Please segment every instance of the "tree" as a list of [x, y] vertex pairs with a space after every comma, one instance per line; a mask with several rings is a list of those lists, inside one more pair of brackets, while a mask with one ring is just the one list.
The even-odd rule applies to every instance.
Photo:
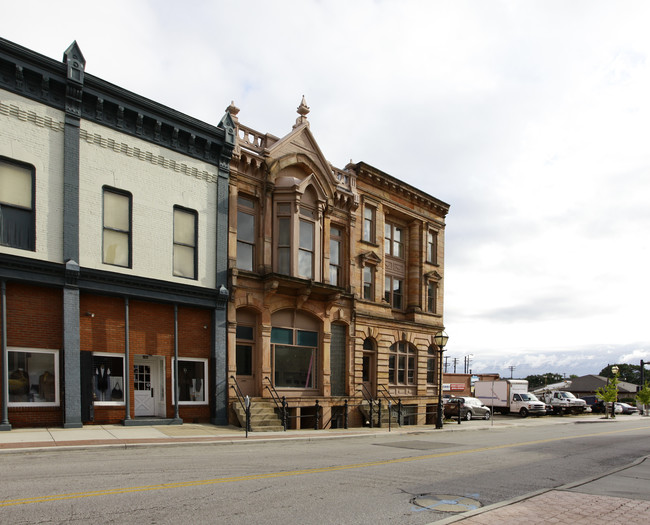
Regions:
[[[624, 364], [617, 364], [619, 369], [618, 376], [620, 380], [634, 384], [640, 384], [640, 365], [634, 365], [628, 364], [622, 363]], [[613, 365], [608, 365], [604, 368], [603, 368], [599, 374], [604, 377], [611, 378], [613, 377], [612, 369]]]
[[545, 386], [549, 384], [558, 383], [563, 381], [564, 377], [560, 374], [550, 373], [538, 375], [530, 375], [525, 378], [529, 384], [528, 386], [530, 390]]
[[[615, 418], [615, 408], [614, 404], [617, 399], [618, 395], [618, 382], [619, 384], [618, 374], [615, 374], [608, 382], [608, 383], [605, 387], [601, 387], [596, 390], [596, 396], [606, 404], [611, 402], [611, 417]], [[606, 411], [606, 413], [606, 419], [608, 416]]]
[[650, 387], [647, 381], [641, 389], [637, 394], [636, 399], [638, 402], [642, 404], [643, 414], [646, 415], [648, 410], [647, 406], [650, 405]]

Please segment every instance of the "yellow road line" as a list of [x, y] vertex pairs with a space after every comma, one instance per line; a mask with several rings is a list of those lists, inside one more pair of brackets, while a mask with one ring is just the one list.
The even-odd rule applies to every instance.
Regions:
[[326, 467], [304, 469], [282, 472], [277, 472], [203, 480], [170, 483], [93, 491], [44, 496], [0, 501], [0, 507], [29, 504], [94, 497], [187, 487], [268, 479], [332, 472], [417, 461], [468, 454], [554, 442], [573, 439], [580, 439], [648, 429], [648, 426], [635, 428], [610, 431], [573, 436], [557, 437], [517, 443], [497, 445], [466, 450], [453, 451], [402, 458]]

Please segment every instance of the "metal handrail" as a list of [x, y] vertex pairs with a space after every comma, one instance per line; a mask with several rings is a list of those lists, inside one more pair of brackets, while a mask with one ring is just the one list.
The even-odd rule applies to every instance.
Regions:
[[394, 397], [386, 387], [385, 385], [381, 384], [379, 385], [378, 386], [379, 392], [386, 400], [391, 402], [395, 404], [397, 404], [401, 401], [399, 399], [395, 399]]
[[356, 391], [361, 392], [364, 399], [368, 404], [369, 412], [369, 421], [370, 428], [374, 428], [374, 415], [373, 415], [375, 404], [379, 401], [378, 407], [379, 411], [379, 425], [381, 425], [381, 411], [380, 400], [375, 401], [371, 393], [368, 389], [365, 384], [361, 383], [361, 388]]
[[250, 403], [249, 398], [247, 404], [247, 397], [243, 395], [243, 393], [240, 388], [236, 379], [232, 374], [230, 377], [234, 382], [235, 384], [231, 386], [235, 392], [237, 398], [245, 414], [245, 425], [246, 437], [248, 437], [248, 432], [251, 432]]
[[237, 398], [240, 403], [241, 407], [245, 410], [246, 410], [245, 402], [245, 398], [240, 388], [236, 379], [232, 374], [230, 377], [234, 382], [235, 384], [230, 386], [232, 387], [235, 392]]
[[268, 376], [264, 378], [269, 384], [264, 387], [271, 393], [271, 397], [280, 413], [283, 427], [284, 431], [287, 431], [288, 409], [286, 399], [284, 396], [281, 398], [278, 393], [273, 384]]
[[390, 420], [392, 408], [391, 405], [397, 406], [398, 413], [397, 420], [398, 426], [402, 425], [401, 417], [402, 419], [402, 408], [401, 399], [396, 399], [384, 385], [380, 384], [378, 389], [380, 394], [388, 401], [389, 409], [389, 418]]

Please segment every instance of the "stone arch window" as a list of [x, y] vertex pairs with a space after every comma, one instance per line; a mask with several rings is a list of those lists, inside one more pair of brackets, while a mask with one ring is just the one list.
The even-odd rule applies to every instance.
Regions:
[[408, 342], [403, 341], [394, 343], [390, 348], [389, 353], [389, 383], [393, 385], [413, 385], [415, 381], [416, 348]]
[[272, 327], [271, 337], [274, 383], [277, 388], [316, 389], [318, 385], [320, 351], [321, 343], [321, 324], [319, 320], [302, 312], [293, 310], [282, 310], [273, 314], [271, 318]]

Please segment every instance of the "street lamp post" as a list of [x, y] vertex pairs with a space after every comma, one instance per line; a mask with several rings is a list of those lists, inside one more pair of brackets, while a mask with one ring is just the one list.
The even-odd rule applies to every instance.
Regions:
[[438, 402], [436, 428], [441, 430], [443, 427], [443, 356], [444, 348], [448, 342], [449, 336], [443, 331], [439, 331], [434, 337], [434, 342], [439, 350], [439, 365], [438, 369], [439, 377]]
[[[616, 391], [615, 398], [612, 402], [611, 409], [611, 414], [613, 420], [615, 417], [615, 407], [617, 399], [617, 389]], [[619, 367], [617, 365], [613, 365], [615, 366], [612, 366], [611, 371], [614, 377], [615, 380], [618, 375], [619, 371]]]

